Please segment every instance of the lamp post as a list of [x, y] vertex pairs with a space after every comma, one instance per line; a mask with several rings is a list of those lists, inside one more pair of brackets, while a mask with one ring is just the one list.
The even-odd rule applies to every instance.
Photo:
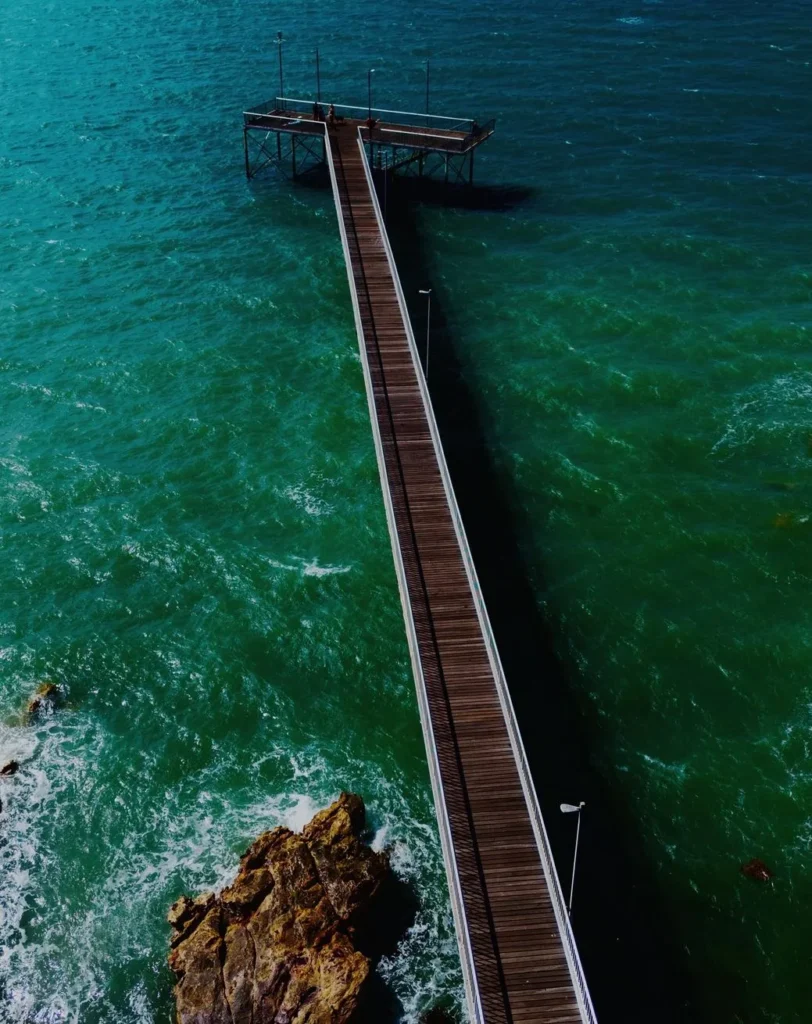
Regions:
[[368, 117], [370, 124], [372, 120], [372, 75], [376, 69], [368, 69]]
[[[389, 160], [388, 153], [384, 153], [385, 164], [383, 181], [384, 189], [384, 223], [386, 223], [387, 219], [388, 189], [388, 166]], [[379, 147], [380, 150], [383, 147]]]
[[577, 823], [575, 845], [574, 850], [571, 883], [569, 899], [567, 908], [568, 916], [571, 916], [571, 912], [573, 901], [576, 868], [581, 821], [581, 812], [586, 803], [582, 801], [577, 805], [565, 803], [560, 804], [560, 811], [565, 814], [572, 813], [577, 813]]
[[430, 60], [427, 58], [425, 62], [426, 66], [426, 92], [425, 105], [426, 109], [425, 111], [428, 118], [429, 113], [430, 101]]
[[316, 66], [317, 92], [317, 103], [321, 102], [320, 70], [320, 61], [319, 50], [317, 47], [315, 52]]
[[283, 56], [282, 51], [283, 39], [283, 35], [280, 30], [277, 34], [278, 55], [279, 75], [280, 100], [284, 98], [283, 73]]
[[430, 335], [431, 300], [432, 289], [421, 289], [418, 294], [427, 296], [426, 340], [425, 370], [423, 375], [428, 383], [429, 357]]

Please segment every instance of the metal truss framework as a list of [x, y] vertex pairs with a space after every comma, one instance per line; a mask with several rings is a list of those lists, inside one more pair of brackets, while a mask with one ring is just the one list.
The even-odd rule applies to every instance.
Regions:
[[325, 140], [321, 137], [297, 133], [246, 126], [243, 131], [244, 137], [244, 151], [246, 176], [250, 179], [255, 178], [267, 169], [272, 168], [278, 173], [287, 178], [299, 178], [307, 175], [324, 166], [326, 161], [325, 148]]
[[[325, 140], [317, 136], [258, 127], [245, 126], [244, 132], [245, 175], [251, 180], [271, 168], [286, 178], [300, 178], [325, 166]], [[393, 175], [397, 173], [409, 177], [426, 178], [450, 185], [473, 185], [474, 149], [458, 154], [399, 146], [371, 143], [366, 144], [370, 166], [375, 172]]]
[[473, 185], [474, 149], [459, 154], [449, 153], [435, 150], [416, 150], [406, 147], [373, 145], [367, 145], [370, 159], [370, 166], [376, 171], [401, 172], [402, 176], [426, 178], [452, 185]]

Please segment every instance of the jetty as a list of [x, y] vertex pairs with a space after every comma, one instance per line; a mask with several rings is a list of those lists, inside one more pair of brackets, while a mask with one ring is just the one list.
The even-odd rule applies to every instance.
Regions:
[[596, 1019], [500, 660], [448, 471], [406, 304], [373, 180], [373, 170], [443, 176], [447, 182], [472, 182], [475, 151], [494, 133], [495, 123], [335, 105], [335, 116], [325, 120], [330, 105], [278, 98], [244, 114], [245, 170], [250, 178], [266, 166], [290, 159], [295, 176], [323, 161], [329, 172], [347, 270], [383, 495], [396, 570], [472, 1024], [595, 1024]]

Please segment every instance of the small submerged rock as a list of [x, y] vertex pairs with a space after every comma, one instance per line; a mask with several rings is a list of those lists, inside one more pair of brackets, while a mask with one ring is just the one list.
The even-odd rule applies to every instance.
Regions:
[[19, 770], [19, 763], [15, 760], [10, 760], [1, 767], [0, 768], [0, 776], [12, 776]]
[[235, 880], [218, 895], [208, 893], [194, 899], [184, 896], [173, 905], [167, 918], [173, 929], [169, 965], [178, 978], [175, 990], [177, 1024], [349, 1024], [357, 1008], [371, 968], [370, 959], [355, 947], [352, 936], [356, 922], [364, 915], [390, 872], [387, 854], [374, 852], [360, 841], [365, 815], [362, 798], [344, 792], [336, 802], [313, 818], [300, 835], [282, 826], [261, 835], [243, 855]]
[[774, 873], [760, 858], [753, 858], [748, 862], [741, 866], [741, 871], [745, 876], [754, 880], [766, 882], [774, 877]]
[[38, 686], [34, 696], [32, 697], [27, 706], [27, 714], [30, 720], [36, 717], [40, 714], [55, 709], [58, 704], [60, 696], [59, 687], [52, 682], [44, 682]]

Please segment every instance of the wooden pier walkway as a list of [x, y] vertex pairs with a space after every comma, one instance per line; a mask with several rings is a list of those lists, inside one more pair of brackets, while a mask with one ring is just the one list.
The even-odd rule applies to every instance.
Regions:
[[362, 123], [356, 120], [327, 129], [327, 155], [345, 252], [383, 488], [460, 944], [471, 1018], [474, 1024], [559, 1024], [595, 1021], [507, 690], [448, 475], [406, 308], [361, 141]]

